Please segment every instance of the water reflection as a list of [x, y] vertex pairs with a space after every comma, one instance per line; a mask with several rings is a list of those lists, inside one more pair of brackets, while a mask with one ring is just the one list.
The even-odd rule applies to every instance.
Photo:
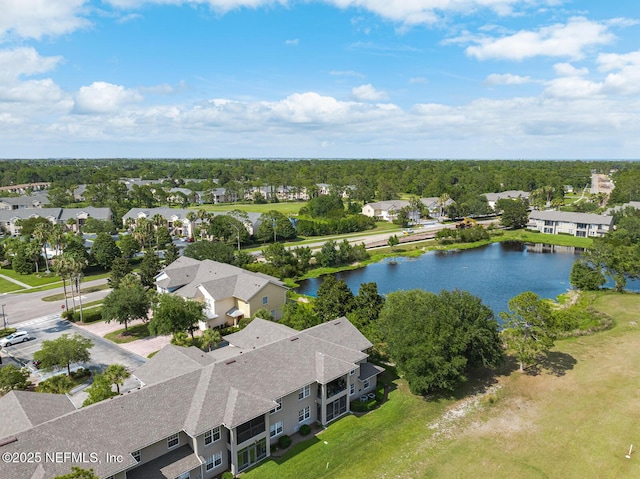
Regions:
[[[554, 298], [570, 288], [569, 275], [577, 253], [572, 249], [547, 248], [512, 241], [466, 250], [433, 251], [416, 258], [392, 258], [357, 270], [338, 273], [335, 277], [344, 279], [356, 295], [361, 283], [376, 282], [380, 293], [385, 294], [395, 291], [419, 288], [434, 292], [457, 289], [466, 290], [479, 297], [497, 313], [507, 310], [508, 300], [524, 291], [532, 291], [544, 298]], [[315, 295], [322, 279], [312, 279], [303, 282], [298, 290], [301, 294]]]

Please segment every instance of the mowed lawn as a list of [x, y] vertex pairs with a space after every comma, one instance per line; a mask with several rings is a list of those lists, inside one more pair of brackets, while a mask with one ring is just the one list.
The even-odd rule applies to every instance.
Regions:
[[625, 459], [631, 443], [640, 450], [640, 295], [604, 293], [593, 302], [596, 308], [614, 316], [617, 325], [611, 330], [586, 337], [559, 342], [538, 374], [522, 374], [505, 369], [505, 373], [485, 382], [483, 392], [454, 399], [425, 400], [411, 395], [402, 380], [396, 380], [397, 388], [390, 393], [390, 401], [374, 412], [361, 417], [349, 416], [338, 421], [311, 441], [299, 444], [283, 458], [270, 459], [244, 476], [248, 479], [325, 478], [582, 478], [640, 478], [640, 451]]

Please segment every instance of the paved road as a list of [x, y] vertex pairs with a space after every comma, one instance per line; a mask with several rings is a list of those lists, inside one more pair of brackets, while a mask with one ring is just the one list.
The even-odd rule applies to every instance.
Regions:
[[[30, 320], [33, 318], [41, 318], [45, 316], [59, 314], [64, 310], [60, 307], [65, 304], [64, 300], [55, 301], [51, 302], [43, 301], [42, 298], [63, 293], [63, 287], [43, 291], [24, 293], [7, 293], [0, 295], [0, 304], [4, 305], [4, 310], [8, 323], [12, 327], [18, 323]], [[104, 298], [111, 290], [104, 290], [96, 292], [82, 295], [82, 302], [86, 303], [98, 300]], [[106, 283], [108, 279], [102, 279], [91, 281], [83, 282], [81, 288], [86, 288]], [[71, 298], [69, 298], [69, 305], [72, 306]], [[0, 318], [0, 328], [2, 325]]]

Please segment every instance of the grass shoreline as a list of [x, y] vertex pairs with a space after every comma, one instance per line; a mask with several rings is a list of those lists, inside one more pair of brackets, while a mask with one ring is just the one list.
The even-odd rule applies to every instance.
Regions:
[[349, 415], [333, 423], [317, 437], [296, 445], [281, 458], [270, 458], [243, 476], [247, 479], [283, 479], [305, 477], [340, 479], [354, 479], [375, 477], [422, 478], [480, 477], [513, 478], [563, 477], [568, 479], [588, 477], [611, 478], [638, 478], [639, 467], [636, 461], [624, 458], [630, 444], [640, 441], [640, 416], [635, 412], [640, 396], [637, 386], [640, 376], [640, 296], [610, 292], [589, 293], [591, 304], [601, 312], [611, 314], [615, 320], [614, 328], [590, 336], [560, 340], [536, 370], [521, 374], [512, 360], [493, 374], [479, 375], [450, 396], [426, 398], [411, 395], [403, 378], [392, 378], [393, 387], [388, 402], [372, 412], [359, 417]]

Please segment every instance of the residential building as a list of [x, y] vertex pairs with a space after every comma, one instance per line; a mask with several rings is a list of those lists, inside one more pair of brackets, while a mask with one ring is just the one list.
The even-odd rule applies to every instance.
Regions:
[[[0, 210], [0, 223], [10, 235], [18, 235], [21, 227], [16, 224], [18, 220], [40, 217], [45, 218], [53, 224], [59, 224], [68, 227], [77, 232], [77, 228], [83, 226], [87, 219], [91, 217], [102, 220], [110, 220], [112, 216], [110, 208], [83, 207], [85, 208], [23, 208], [15, 210]], [[70, 218], [75, 220], [71, 225]]]
[[6, 197], [0, 198], [0, 209], [10, 210], [14, 210], [28, 208], [39, 208], [49, 203], [47, 191], [36, 191], [29, 195], [24, 195], [16, 197]]
[[201, 330], [230, 325], [237, 325], [240, 319], [252, 317], [259, 309], [269, 310], [274, 319], [280, 319], [282, 315], [282, 308], [286, 301], [287, 287], [277, 278], [260, 273], [256, 273], [227, 264], [209, 260], [201, 261], [183, 256], [167, 266], [154, 280], [159, 293], [173, 293], [186, 298], [204, 302], [207, 321], [198, 325]]
[[488, 203], [491, 208], [495, 208], [497, 201], [501, 199], [518, 199], [529, 200], [530, 193], [525, 191], [517, 190], [509, 190], [505, 191], [496, 193], [485, 193], [484, 195], [487, 199]]
[[282, 434], [292, 435], [304, 424], [318, 423], [324, 426], [350, 412], [350, 402], [376, 390], [377, 377], [384, 369], [367, 362], [370, 343], [345, 317], [301, 331], [296, 331], [278, 323], [256, 319], [240, 332], [226, 337], [231, 345], [206, 353], [196, 348], [167, 346], [133, 373], [144, 385], [139, 389], [74, 411], [64, 404], [67, 396], [25, 392], [12, 392], [0, 399], [0, 414], [9, 420], [0, 424], [0, 453], [8, 457], [37, 451], [41, 456], [39, 461], [0, 461], [0, 478], [49, 478], [69, 473], [72, 465], [93, 469], [100, 478], [143, 479], [149, 478], [212, 479], [227, 470], [237, 474], [271, 456], [271, 448]]
[[25, 194], [29, 191], [35, 191], [44, 190], [50, 187], [50, 182], [36, 182], [34, 183], [30, 183], [4, 186], [0, 187], [0, 191], [7, 191], [13, 193], [21, 194]]
[[[388, 200], [364, 204], [361, 210], [362, 214], [376, 219], [391, 222], [397, 218], [398, 212], [403, 208], [410, 207], [410, 202], [406, 200]], [[444, 208], [454, 203], [454, 201], [448, 198], [442, 206], [440, 199], [435, 197], [429, 197], [427, 198], [420, 198], [420, 202], [424, 205], [427, 214], [432, 217], [438, 218], [444, 215]], [[422, 214], [416, 210], [408, 212], [409, 220], [418, 223]]]
[[529, 216], [529, 221], [527, 228], [535, 230], [542, 233], [553, 234], [565, 234], [580, 237], [600, 237], [604, 235], [613, 228], [613, 217], [604, 215], [555, 211], [532, 211]]
[[630, 202], [610, 208], [605, 214], [610, 215], [611, 215], [616, 212], [621, 212], [628, 208], [632, 208], [640, 210], [640, 201], [630, 201]]

